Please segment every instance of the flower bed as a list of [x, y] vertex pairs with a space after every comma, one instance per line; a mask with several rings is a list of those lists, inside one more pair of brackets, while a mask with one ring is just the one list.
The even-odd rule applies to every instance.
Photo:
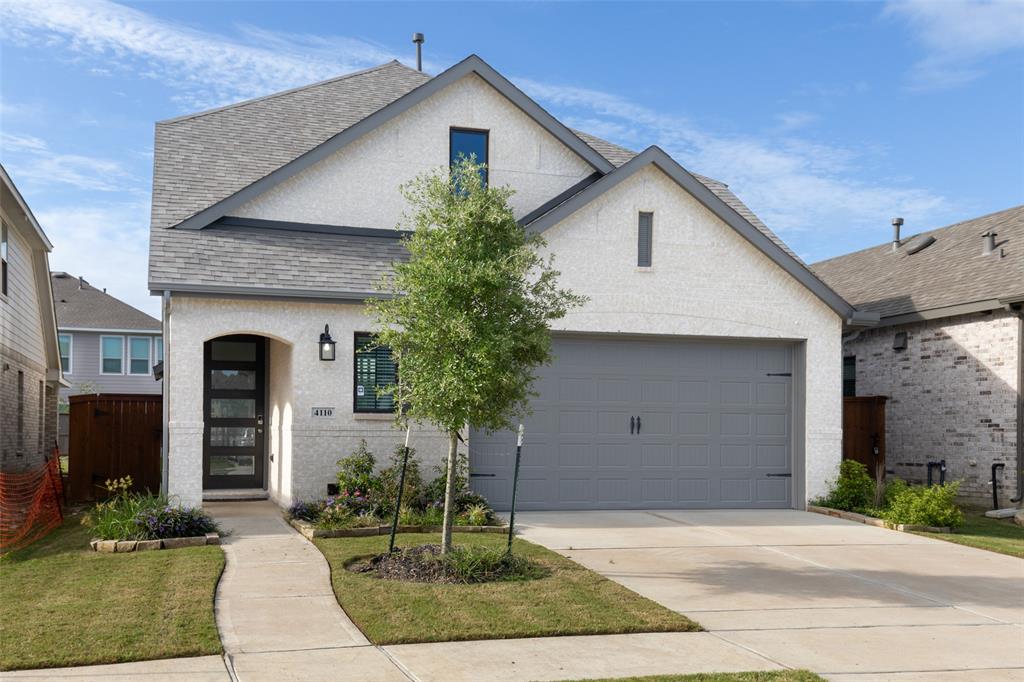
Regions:
[[[389, 533], [394, 516], [400, 477], [401, 449], [396, 449], [388, 466], [376, 471], [376, 460], [363, 441], [355, 453], [338, 461], [338, 494], [319, 500], [294, 502], [286, 514], [291, 524], [308, 537], [351, 537]], [[435, 467], [436, 477], [424, 484], [417, 460], [411, 450], [405, 477], [399, 521], [400, 532], [438, 532], [443, 522], [444, 491], [447, 472], [443, 464]], [[460, 460], [455, 479], [455, 527], [479, 533], [483, 528], [494, 528], [501, 532], [501, 522], [485, 499], [469, 489], [464, 455]]]
[[863, 464], [852, 460], [843, 460], [838, 478], [831, 484], [828, 494], [808, 505], [808, 511], [824, 514], [871, 525], [905, 531], [948, 533], [963, 523], [963, 512], [955, 503], [959, 482], [926, 487], [909, 485], [900, 479], [893, 478], [878, 484], [871, 478]]
[[[318, 527], [315, 523], [299, 519], [290, 518], [287, 522], [308, 539], [321, 538], [357, 537], [381, 535], [388, 535], [391, 530], [391, 525], [379, 525], [345, 528], [326, 529]], [[452, 531], [458, 533], [494, 533], [505, 534], [509, 531], [506, 526], [496, 525], [483, 526], [477, 525], [454, 525]], [[406, 525], [400, 524], [397, 529], [397, 533], [442, 533], [442, 526]]]
[[110, 496], [107, 500], [97, 503], [82, 519], [83, 524], [92, 528], [95, 538], [90, 544], [94, 550], [104, 552], [128, 552], [219, 544], [219, 528], [215, 521], [200, 509], [172, 504], [166, 497], [131, 492], [132, 482], [130, 476], [106, 482], [105, 488]]

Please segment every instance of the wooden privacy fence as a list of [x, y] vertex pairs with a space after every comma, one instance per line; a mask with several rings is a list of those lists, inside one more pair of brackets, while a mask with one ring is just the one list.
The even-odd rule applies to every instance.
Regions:
[[131, 475], [135, 491], [159, 492], [161, 477], [162, 395], [93, 394], [70, 396], [70, 420], [68, 451], [68, 500], [78, 502], [92, 501], [105, 496], [104, 485], [105, 480]]
[[859, 396], [857, 397], [844, 397], [843, 408], [843, 459], [850, 459], [860, 462], [866, 466], [869, 473], [877, 479], [884, 476], [886, 457], [885, 432], [886, 434], [885, 411], [886, 396]]

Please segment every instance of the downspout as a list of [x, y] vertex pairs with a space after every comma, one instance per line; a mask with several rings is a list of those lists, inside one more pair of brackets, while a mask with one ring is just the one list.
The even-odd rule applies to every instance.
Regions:
[[1014, 504], [1019, 504], [1024, 497], [1024, 310], [1021, 303], [1005, 303], [1004, 308], [1018, 319], [1017, 332], [1017, 382], [1016, 389], [1017, 395], [1016, 406], [1016, 495], [1009, 501]]
[[169, 392], [167, 388], [170, 376], [170, 329], [169, 325], [170, 307], [170, 291], [165, 290], [162, 295], [162, 332], [164, 353], [163, 364], [163, 378], [161, 382], [162, 398], [162, 433], [161, 456], [161, 491], [163, 495], [168, 495], [169, 475], [168, 469], [169, 463], [169, 435], [168, 431], [169, 415]]
[[1019, 307], [1014, 311], [1018, 319], [1017, 350], [1017, 366], [1018, 370], [1017, 383], [1016, 439], [1017, 493], [1015, 497], [1010, 499], [1012, 503], [1019, 504], [1024, 497], [1024, 313]]

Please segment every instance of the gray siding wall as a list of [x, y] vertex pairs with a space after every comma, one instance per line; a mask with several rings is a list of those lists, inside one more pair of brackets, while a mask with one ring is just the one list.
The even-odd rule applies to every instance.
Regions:
[[70, 395], [93, 393], [157, 394], [162, 393], [162, 381], [155, 381], [152, 374], [142, 375], [127, 375], [128, 359], [126, 350], [124, 365], [125, 374], [113, 375], [100, 373], [100, 336], [114, 336], [126, 338], [130, 336], [144, 337], [150, 340], [151, 352], [150, 368], [155, 362], [155, 350], [152, 345], [152, 340], [160, 335], [144, 334], [130, 334], [99, 332], [70, 332], [59, 329], [59, 334], [70, 334], [72, 338], [72, 360], [70, 373], [65, 372], [65, 377], [72, 385], [71, 389], [61, 388], [60, 395], [61, 399], [65, 399]]
[[[1004, 462], [999, 491], [1004, 507], [1016, 491], [1016, 454], [1017, 348], [1019, 343], [1016, 317], [999, 311], [869, 330], [844, 346], [844, 356], [856, 355], [856, 395], [888, 395], [886, 410], [887, 468], [910, 483], [925, 483], [928, 461], [947, 460], [947, 480], [961, 480], [961, 495], [966, 501], [991, 506], [991, 464]], [[897, 351], [892, 348], [895, 333], [907, 332], [907, 349]]]
[[47, 363], [44, 343], [40, 310], [40, 295], [37, 289], [32, 249], [13, 221], [3, 218], [8, 227], [8, 294], [5, 298], [0, 293], [0, 342], [11, 351], [19, 353], [30, 362], [35, 362], [44, 367]]

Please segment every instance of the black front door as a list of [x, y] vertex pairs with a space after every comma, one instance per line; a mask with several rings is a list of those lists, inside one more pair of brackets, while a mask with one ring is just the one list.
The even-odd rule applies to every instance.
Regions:
[[256, 336], [237, 335], [223, 337], [206, 342], [204, 349], [204, 461], [203, 484], [205, 489], [263, 488], [265, 445], [265, 338]]

